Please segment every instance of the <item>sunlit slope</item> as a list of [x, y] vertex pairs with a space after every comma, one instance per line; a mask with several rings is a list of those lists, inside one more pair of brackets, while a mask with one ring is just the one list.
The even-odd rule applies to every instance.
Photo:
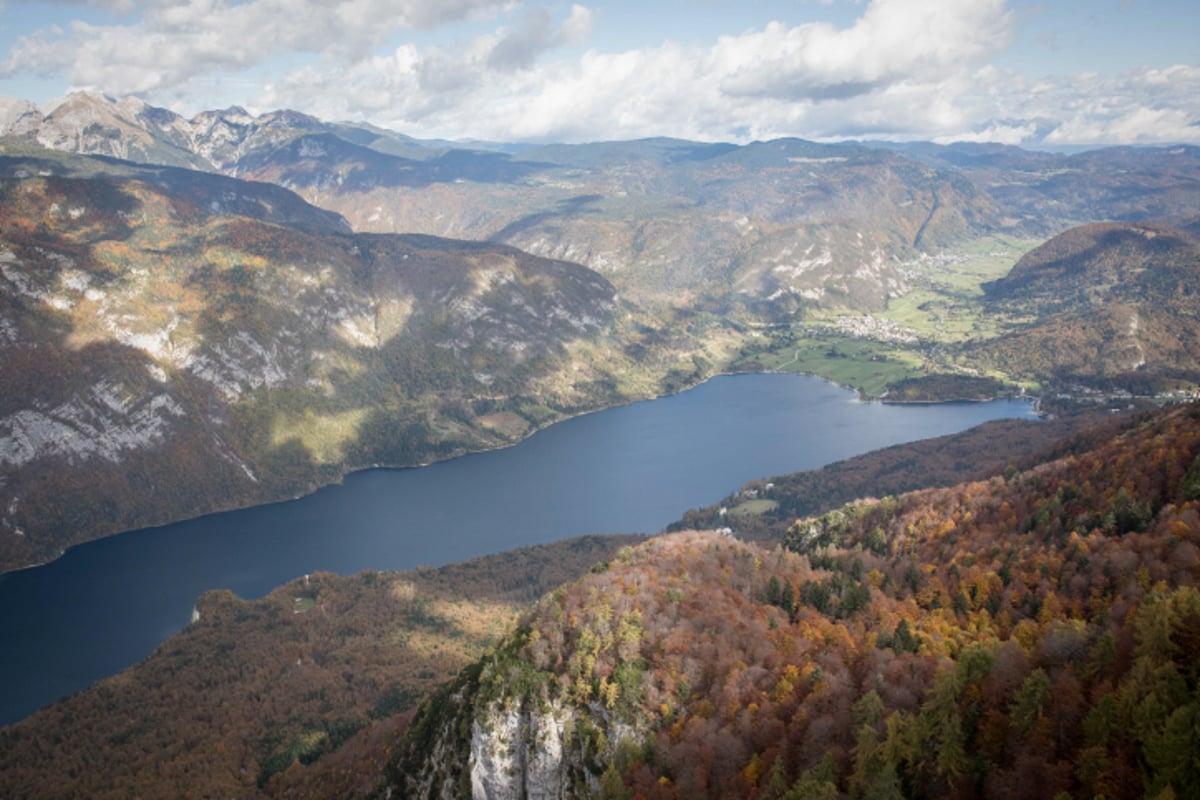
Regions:
[[417, 464], [463, 451], [506, 443], [562, 414], [653, 392], [635, 381], [656, 368], [651, 353], [637, 370], [612, 342], [618, 301], [612, 284], [585, 267], [526, 255], [509, 247], [412, 236], [351, 235], [337, 216], [313, 208], [280, 188], [214, 176], [45, 154], [0, 158], [0, 561], [5, 568], [53, 557], [66, 545], [113, 531], [224, 507], [290, 496], [367, 464]]
[[592, 537], [536, 546], [440, 568], [401, 573], [369, 571], [352, 576], [319, 573], [295, 579], [257, 600], [242, 600], [226, 590], [210, 591], [197, 600], [197, 619], [139, 664], [73, 695], [0, 732], [0, 793], [5, 797], [47, 798], [196, 797], [355, 797], [378, 786], [387, 749], [423, 695], [451, 677], [502, 636], [518, 613], [544, 592], [579, 575], [637, 537]]
[[1200, 238], [1176, 229], [1143, 223], [1107, 223], [1072, 228], [1025, 255], [1006, 277], [985, 286], [985, 311], [1006, 322], [1003, 336], [967, 351], [1013, 375], [1096, 386], [1162, 391], [1200, 381]]

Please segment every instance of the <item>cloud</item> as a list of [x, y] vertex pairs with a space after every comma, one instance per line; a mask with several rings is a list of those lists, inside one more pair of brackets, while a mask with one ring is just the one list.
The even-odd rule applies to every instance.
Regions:
[[938, 141], [1000, 141], [1012, 144], [1149, 144], [1179, 142], [1200, 142], [1200, 130], [1194, 125], [1200, 118], [1200, 67], [1179, 65], [1164, 69], [1144, 67], [1112, 76], [1084, 72], [1052, 79], [1033, 80], [1015, 71], [984, 67], [971, 76], [970, 90], [955, 101], [964, 116], [961, 128], [938, 134]]
[[[383, 21], [393, 22], [404, 28], [431, 29], [454, 22], [488, 15], [516, 4], [516, 0], [303, 0], [291, 4], [295, 10], [305, 12], [311, 22], [317, 23], [338, 17], [351, 26], [371, 25]], [[189, 15], [195, 10], [207, 9], [212, 15], [225, 15], [243, 8], [250, 8], [253, 15], [258, 13], [253, 7], [268, 9], [279, 5], [255, 0], [240, 3], [235, 0], [186, 0], [182, 4], [177, 0], [48, 0], [47, 5], [74, 6], [103, 9], [124, 16], [141, 14], [146, 17], [175, 12]], [[304, 22], [303, 18], [292, 21]]]
[[432, 28], [495, 12], [509, 6], [512, 0], [348, 0], [252, 0], [240, 4], [231, 0], [141, 0], [91, 0], [87, 3], [127, 15], [141, 12], [137, 21], [122, 25], [95, 25], [76, 21], [65, 31], [54, 26], [19, 39], [0, 71], [4, 75], [27, 73], [42, 75], [66, 74], [76, 86], [98, 88], [114, 94], [141, 93], [170, 88], [215, 72], [239, 72], [284, 54], [318, 54], [331, 61], [365, 58], [397, 30]]
[[821, 22], [788, 28], [778, 22], [767, 26], [762, 32], [720, 39], [714, 52], [722, 73], [722, 87], [724, 94], [769, 97], [790, 100], [842, 99], [872, 92], [903, 81], [935, 79], [946, 71], [960, 69], [1004, 47], [1011, 38], [1013, 21], [1002, 0], [920, 0], [876, 0], [853, 25], [842, 30]]
[[[576, 4], [558, 24], [541, 8], [524, 14], [512, 29], [503, 29], [446, 47], [428, 47], [422, 50], [410, 44], [399, 45], [392, 53], [317, 69], [310, 66], [285, 74], [256, 99], [253, 105], [264, 108], [318, 105], [315, 113], [334, 118], [369, 117], [380, 123], [378, 112], [387, 111], [393, 124], [428, 128], [435, 119], [479, 117], [499, 97], [514, 94], [524, 100], [537, 93], [546, 73], [535, 68], [540, 57], [563, 45], [582, 40], [591, 26], [591, 11]], [[479, 125], [469, 125], [461, 130], [468, 132]]]
[[1182, 142], [1200, 142], [1200, 66], [1177, 65], [1166, 69], [1141, 68], [1113, 77], [1090, 74], [1078, 76], [1063, 89], [1044, 93], [1027, 104], [1027, 113], [1049, 115], [1051, 110], [1058, 107], [1057, 124], [1044, 138], [1050, 143], [1102, 143], [1147, 144]]
[[1017, 145], [1040, 138], [1039, 127], [1035, 122], [1011, 121], [995, 121], [980, 129], [934, 137], [933, 142], [940, 144], [948, 144], [958, 142], [987, 143], [996, 143], [1008, 145]]
[[963, 122], [949, 101], [969, 88], [961, 78], [1011, 36], [1012, 19], [1001, 0], [874, 0], [853, 25], [841, 29], [821, 23], [789, 27], [777, 22], [736, 36], [723, 36], [710, 46], [687, 48], [668, 42], [654, 48], [607, 53], [591, 50], [572, 60], [545, 58], [564, 44], [584, 40], [592, 14], [579, 5], [557, 26], [543, 9], [528, 12], [511, 28], [463, 44], [451, 50], [401, 48], [394, 57], [349, 64], [314, 87], [315, 74], [308, 69], [286, 76], [255, 102], [267, 106], [300, 102], [327, 85], [339, 87], [338, 96], [326, 98], [327, 108], [339, 117], [375, 114], [385, 96], [392, 95], [390, 125], [431, 135], [530, 140], [620, 138], [667, 134], [705, 139], [796, 134], [811, 136], [859, 135], [864, 131], [923, 131]]
[[574, 5], [566, 21], [560, 26], [556, 27], [550, 14], [544, 9], [535, 9], [523, 15], [515, 29], [504, 33], [493, 46], [487, 58], [487, 67], [501, 71], [510, 71], [530, 68], [540, 56], [565, 44], [585, 40], [591, 28], [591, 11], [582, 6]]
[[[197, 109], [228, 104], [230, 87], [237, 86], [235, 101], [256, 110], [291, 107], [329, 119], [364, 119], [419, 136], [534, 141], [576, 141], [664, 136], [742, 141], [792, 135], [818, 139], [869, 138], [998, 141], [1014, 144], [1200, 142], [1200, 67], [1142, 68], [1120, 75], [1078, 74], [1036, 79], [991, 62], [1012, 40], [1019, 22], [1003, 0], [875, 0], [855, 5], [859, 15], [849, 25], [773, 23], [691, 47], [667, 41], [658, 46], [620, 51], [587, 49], [594, 13], [582, 4], [567, 7], [538, 0], [349, 0], [186, 0], [87, 0], [131, 13], [130, 24], [47, 29], [18, 43], [4, 70], [48, 74], [67, 71], [77, 84]], [[471, 19], [462, 38], [421, 45], [404, 31], [449, 25]]]

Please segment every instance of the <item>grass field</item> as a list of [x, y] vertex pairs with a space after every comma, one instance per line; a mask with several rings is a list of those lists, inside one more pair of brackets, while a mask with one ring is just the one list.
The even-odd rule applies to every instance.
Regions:
[[774, 510], [778, 505], [777, 501], [762, 498], [745, 501], [727, 511], [728, 515], [736, 517], [755, 516]]
[[739, 366], [764, 370], [814, 374], [841, 385], [853, 388], [868, 396], [878, 396], [888, 384], [901, 379], [921, 375], [924, 357], [917, 348], [863, 339], [856, 339], [828, 334], [806, 336], [799, 332], [787, 331], [763, 339], [763, 349], [744, 359]]
[[988, 338], [997, 334], [994, 322], [982, 313], [978, 301], [983, 297], [982, 284], [1005, 276], [1020, 257], [1041, 243], [1037, 240], [990, 237], [970, 243], [958, 252], [917, 268], [911, 291], [902, 297], [890, 299], [887, 309], [878, 316], [915, 331], [923, 337], [944, 343], [960, 342], [972, 338]]
[[873, 315], [879, 329], [890, 323], [916, 341], [887, 340], [880, 333], [857, 337], [831, 331], [842, 318], [866, 319], [861, 313], [847, 314], [830, 308], [807, 311], [804, 322], [791, 329], [772, 329], [753, 341], [758, 345], [739, 362], [740, 367], [813, 374], [855, 389], [867, 397], [879, 397], [890, 383], [932, 373], [958, 371], [946, 358], [945, 349], [973, 339], [987, 339], [999, 334], [998, 322], [984, 313], [982, 284], [1005, 276], [1019, 258], [1040, 242], [991, 236], [965, 245], [958, 252], [948, 253], [913, 265], [909, 293], [890, 300], [886, 310]]

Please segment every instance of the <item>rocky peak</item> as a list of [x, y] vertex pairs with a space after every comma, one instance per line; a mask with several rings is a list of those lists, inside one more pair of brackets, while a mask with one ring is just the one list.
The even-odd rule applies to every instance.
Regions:
[[89, 92], [74, 92], [48, 105], [47, 112], [26, 112], [18, 125], [0, 126], [0, 133], [29, 135], [42, 146], [57, 150], [178, 166], [199, 166], [196, 157], [183, 146], [180, 130], [182, 118], [168, 110], [150, 106], [136, 97], [117, 99]]
[[[150, 107], [135, 96], [118, 99], [89, 92], [73, 92], [53, 103], [44, 120], [62, 127], [69, 126], [84, 126], [96, 124], [110, 126], [120, 125], [132, 129], [138, 127], [136, 123]], [[161, 113], [172, 113], [164, 109], [157, 109]]]
[[15, 134], [20, 135], [32, 132], [41, 122], [43, 118], [42, 113], [35, 104], [19, 99], [0, 95], [0, 135]]
[[239, 106], [201, 113], [189, 119], [164, 108], [152, 106], [135, 97], [116, 98], [80, 90], [50, 104], [44, 113], [31, 103], [10, 98], [0, 99], [0, 134], [30, 135], [44, 147], [72, 152], [111, 156], [123, 159], [235, 173], [239, 159], [253, 148], [278, 144], [301, 132], [323, 131], [328, 127], [313, 117], [286, 109], [255, 116]]

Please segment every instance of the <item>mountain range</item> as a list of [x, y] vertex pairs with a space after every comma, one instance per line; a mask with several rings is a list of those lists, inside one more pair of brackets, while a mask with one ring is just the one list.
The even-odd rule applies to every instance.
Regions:
[[1177, 225], [1200, 218], [1200, 202], [1195, 191], [1200, 158], [1197, 148], [1115, 148], [1069, 156], [982, 145], [823, 144], [785, 139], [740, 146], [667, 139], [496, 149], [421, 141], [361, 124], [328, 123], [288, 110], [252, 115], [239, 108], [205, 112], [190, 119], [137, 101], [77, 93], [46, 112], [12, 100], [0, 117], [0, 131], [57, 149], [198, 169], [285, 186], [315, 205], [341, 213], [358, 232], [418, 233], [502, 242], [535, 254], [578, 262], [601, 272], [631, 298], [647, 302], [717, 303], [726, 313], [748, 307], [768, 316], [791, 319], [800, 307], [813, 304], [876, 312], [908, 287], [912, 261], [994, 233], [1043, 239], [1072, 225], [1105, 220], [1152, 220]]
[[672, 140], [529, 146], [423, 142], [366, 125], [324, 122], [296, 112], [210, 111], [188, 118], [138, 102], [78, 93], [45, 111], [22, 101], [0, 100], [0, 570], [46, 561], [83, 540], [223, 508], [291, 497], [370, 465], [414, 465], [508, 443], [567, 415], [681, 389], [723, 370], [808, 370], [893, 400], [920, 401], [1032, 390], [1064, 417], [1026, 437], [1015, 423], [771, 482], [770, 511], [740, 509], [748, 540], [687, 527], [723, 527], [718, 506], [686, 513], [677, 533], [648, 540], [588, 538], [429, 572], [301, 577], [259, 602], [213, 592], [198, 604], [199, 620], [141, 665], [0, 731], [0, 795], [325, 796], [1172, 797], [1199, 794], [1200, 419], [1193, 404], [1128, 416], [1074, 415], [1078, 399], [1179, 399], [1200, 386], [1196, 283], [1200, 260], [1200, 149], [1114, 148], [1068, 156], [999, 146], [775, 141], [740, 145]]
[[[1113, 149], [1069, 157], [994, 146], [823, 144], [789, 139], [738, 146], [667, 139], [507, 148], [420, 141], [364, 125], [328, 123], [289, 110], [256, 115], [234, 108], [185, 117], [140, 102], [79, 93], [44, 112], [20, 100], [0, 102], [0, 371], [0, 565], [10, 568], [43, 561], [88, 538], [222, 508], [296, 495], [368, 464], [410, 465], [510, 442], [563, 415], [682, 389], [720, 371], [782, 368], [814, 371], [893, 400], [969, 398], [1004, 392], [1018, 382], [1036, 391], [1186, 392], [1198, 379], [1193, 278], [1200, 160], [1194, 148]], [[829, 359], [836, 341], [867, 341], [847, 362]], [[1006, 270], [1043, 233], [1065, 231]]]
[[1023, 256], [1004, 277], [983, 286], [987, 313], [1015, 321], [1008, 333], [980, 345], [977, 356], [1013, 376], [1053, 375], [1059, 384], [1152, 389], [1200, 381], [1200, 321], [1196, 317], [1195, 295], [1200, 285], [1200, 239], [1184, 231], [1152, 224], [1113, 222], [1081, 226], [1068, 230]]
[[[4, 350], [0, 416], [0, 564], [10, 568], [45, 560], [82, 539], [226, 507], [292, 496], [371, 464], [410, 465], [510, 442], [563, 415], [682, 389], [720, 371], [781, 368], [813, 371], [893, 400], [970, 398], [1025, 388], [1044, 393], [1188, 391], [1198, 380], [1194, 295], [1186, 291], [1197, 263], [1193, 228], [1200, 217], [1200, 154], [1193, 148], [1116, 149], [1066, 156], [989, 146], [823, 144], [790, 139], [739, 145], [671, 140], [505, 147], [424, 142], [360, 124], [327, 123], [290, 110], [257, 115], [235, 108], [184, 117], [137, 101], [78, 93], [45, 112], [19, 100], [0, 103], [0, 345]], [[836, 341], [865, 340], [844, 364], [831, 330]], [[1045, 233], [1060, 235], [1007, 268]]]

